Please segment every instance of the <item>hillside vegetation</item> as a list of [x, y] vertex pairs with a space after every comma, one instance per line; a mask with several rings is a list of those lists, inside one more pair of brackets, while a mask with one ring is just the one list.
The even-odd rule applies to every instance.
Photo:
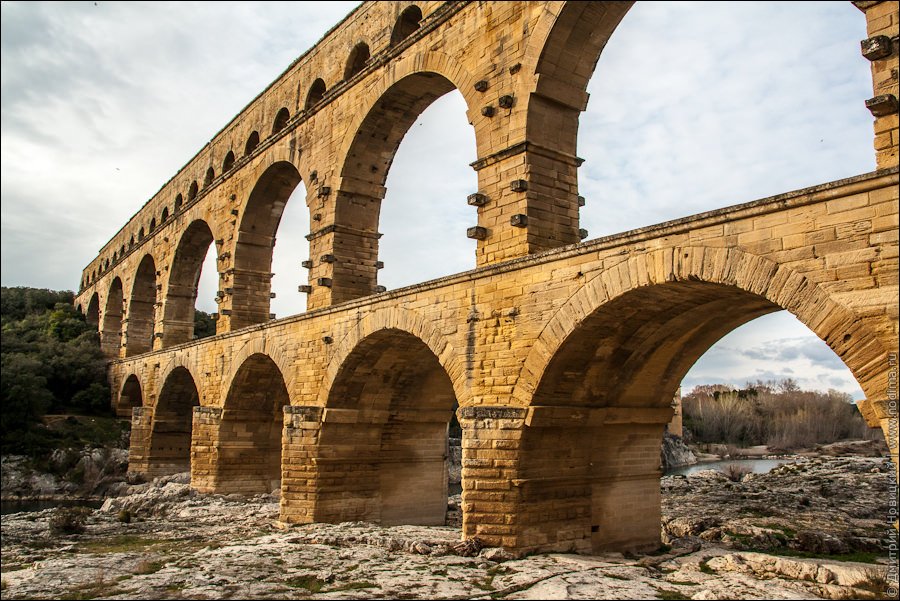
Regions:
[[0, 325], [2, 329], [0, 389], [0, 433], [2, 437], [2, 453], [40, 455], [62, 445], [91, 444], [89, 439], [106, 438], [102, 434], [75, 427], [80, 420], [52, 420], [60, 423], [52, 428], [43, 423], [44, 416], [52, 414], [70, 414], [113, 418], [109, 404], [110, 396], [105, 373], [105, 359], [100, 349], [98, 333], [73, 306], [73, 292], [3, 287], [0, 291]]

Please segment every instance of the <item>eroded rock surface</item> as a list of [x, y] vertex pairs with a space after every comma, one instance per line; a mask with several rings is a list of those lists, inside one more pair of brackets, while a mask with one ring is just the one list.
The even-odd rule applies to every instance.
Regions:
[[669, 543], [658, 555], [638, 557], [551, 554], [514, 559], [500, 549], [480, 548], [476, 541], [460, 542], [458, 526], [405, 526], [385, 528], [370, 523], [318, 524], [278, 529], [278, 495], [243, 496], [201, 495], [190, 489], [185, 474], [131, 487], [128, 495], [112, 499], [90, 515], [83, 534], [51, 534], [50, 520], [55, 510], [4, 516], [2, 522], [3, 598], [371, 598], [646, 599], [669, 598], [716, 599], [752, 598], [791, 599], [870, 597], [886, 565], [782, 556], [757, 552], [759, 543], [790, 551], [811, 541], [840, 540], [839, 549], [876, 548], [888, 527], [887, 516], [887, 468], [881, 459], [838, 458], [808, 461], [733, 484], [723, 476], [702, 471], [698, 476], [663, 478], [663, 535]]

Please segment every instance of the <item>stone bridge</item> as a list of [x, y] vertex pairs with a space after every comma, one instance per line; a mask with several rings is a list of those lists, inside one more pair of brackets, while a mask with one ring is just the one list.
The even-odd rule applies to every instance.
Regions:
[[[659, 546], [659, 444], [674, 392], [690, 366], [724, 334], [761, 315], [786, 308], [830, 346], [851, 370], [867, 396], [860, 406], [870, 425], [896, 428], [896, 364], [898, 337], [897, 2], [856, 2], [870, 26], [862, 51], [872, 62], [875, 95], [867, 102], [874, 115], [878, 171], [588, 242], [579, 226], [576, 143], [578, 116], [587, 104], [586, 86], [603, 48], [630, 2], [367, 2], [351, 13], [234, 118], [117, 233], [85, 269], [76, 303], [99, 328], [116, 410], [132, 417], [131, 468], [152, 475], [189, 470], [194, 488], [208, 492], [260, 492], [281, 488], [281, 522], [369, 520], [389, 524], [443, 524], [447, 507], [447, 428], [456, 414], [463, 433], [463, 535], [517, 551], [646, 549]], [[463, 94], [477, 142], [478, 189], [467, 200], [477, 207], [477, 269], [390, 292], [378, 286], [378, 215], [388, 169], [405, 132], [432, 101], [455, 88]], [[275, 321], [269, 314], [272, 248], [285, 202], [303, 180], [310, 214], [308, 312]], [[202, 260], [215, 243], [219, 276], [217, 336], [193, 341], [193, 315]]]

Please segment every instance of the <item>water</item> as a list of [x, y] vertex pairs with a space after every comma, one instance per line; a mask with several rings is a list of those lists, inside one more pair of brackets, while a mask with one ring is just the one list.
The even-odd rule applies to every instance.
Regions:
[[22, 512], [35, 512], [58, 507], [89, 507], [95, 509], [99, 508], [103, 505], [103, 500], [30, 500], [28, 501], [3, 501], [0, 504], [0, 514], [4, 515]]
[[676, 467], [666, 471], [664, 475], [668, 476], [675, 475], [689, 475], [704, 470], [715, 469], [724, 472], [729, 464], [734, 464], [749, 470], [753, 473], [767, 473], [776, 467], [785, 463], [789, 463], [795, 461], [794, 459], [742, 459], [740, 460], [724, 460], [698, 463], [693, 465]]

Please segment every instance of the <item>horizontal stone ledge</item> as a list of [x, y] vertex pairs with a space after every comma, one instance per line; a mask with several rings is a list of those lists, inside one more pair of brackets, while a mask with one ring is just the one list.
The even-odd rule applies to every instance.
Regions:
[[575, 426], [594, 427], [606, 425], [631, 424], [667, 424], [674, 413], [673, 407], [611, 407], [595, 408], [563, 406], [530, 406], [525, 422], [528, 427], [558, 427]]
[[467, 407], [461, 407], [457, 410], [457, 414], [460, 420], [508, 419], [515, 420], [526, 419], [527, 408], [521, 407], [495, 406], [469, 406]]
[[598, 484], [609, 484], [628, 481], [655, 480], [661, 477], [661, 469], [656, 471], [630, 474], [599, 476], [551, 476], [531, 478], [515, 478], [510, 480], [511, 484], [516, 488], [547, 486], [570, 487]]

